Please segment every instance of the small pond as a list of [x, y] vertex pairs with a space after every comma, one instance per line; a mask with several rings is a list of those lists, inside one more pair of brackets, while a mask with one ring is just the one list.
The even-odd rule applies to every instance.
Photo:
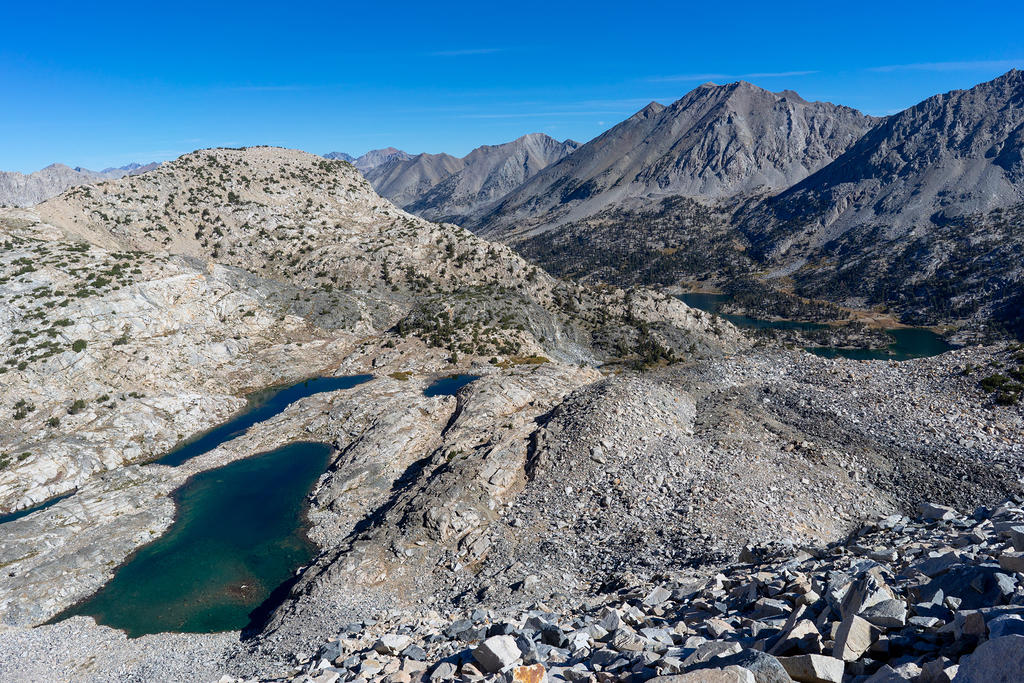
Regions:
[[453, 396], [463, 387], [480, 378], [478, 375], [458, 374], [442, 378], [434, 381], [423, 392], [425, 396], [432, 397], [444, 395]]
[[[56, 617], [53, 621], [77, 615], [91, 615], [100, 623], [125, 631], [131, 637], [160, 632], [211, 632], [242, 629], [249, 624], [253, 612], [293, 576], [297, 568], [313, 559], [315, 549], [306, 537], [307, 528], [303, 516], [306, 497], [328, 463], [331, 448], [324, 444], [298, 442], [195, 475], [171, 495], [176, 505], [175, 521], [165, 534], [135, 552], [98, 593]], [[273, 417], [300, 399], [318, 393], [347, 389], [372, 379], [372, 375], [314, 378], [285, 388], [273, 388], [250, 395], [248, 408], [227, 422], [177, 447], [155, 462], [175, 467], [236, 437], [255, 424]]]
[[13, 521], [22, 518], [39, 511], [49, 508], [57, 503], [70, 497], [76, 493], [76, 491], [71, 491], [52, 498], [30, 507], [6, 514], [0, 515], [0, 524]]
[[77, 615], [90, 615], [100, 623], [125, 631], [129, 637], [161, 632], [213, 632], [242, 629], [250, 622], [250, 615], [278, 587], [290, 579], [297, 568], [314, 558], [315, 549], [306, 537], [307, 526], [303, 517], [306, 496], [328, 463], [331, 447], [317, 443], [296, 443], [195, 475], [172, 495], [177, 507], [176, 519], [165, 534], [135, 552], [98, 593], [56, 617], [54, 621]]

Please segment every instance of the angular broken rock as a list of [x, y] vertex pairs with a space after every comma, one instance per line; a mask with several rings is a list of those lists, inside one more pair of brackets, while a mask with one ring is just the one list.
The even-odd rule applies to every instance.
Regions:
[[793, 680], [802, 683], [842, 683], [845, 665], [843, 660], [821, 655], [810, 654], [779, 658], [779, 661]]
[[956, 517], [956, 511], [950, 507], [932, 503], [924, 502], [918, 506], [919, 515], [926, 520], [949, 520]]
[[662, 586], [656, 586], [643, 600], [644, 605], [653, 607], [662, 604], [671, 597], [671, 592]]
[[893, 599], [894, 595], [876, 570], [871, 570], [855, 581], [846, 593], [841, 602], [841, 613], [843, 618], [858, 614], [863, 610], [884, 601]]
[[680, 674], [657, 677], [650, 679], [647, 683], [757, 683], [757, 679], [749, 670], [736, 666], [730, 666], [722, 669], [711, 669], [701, 670]]
[[987, 624], [990, 638], [994, 639], [1010, 635], [1024, 635], [1024, 618], [1016, 614], [1004, 614], [994, 618]]
[[608, 646], [619, 652], [641, 652], [646, 649], [647, 643], [645, 639], [626, 629], [620, 627], [615, 633]]
[[821, 635], [814, 623], [808, 619], [801, 619], [793, 627], [771, 650], [771, 654], [780, 655], [789, 654], [793, 652], [806, 652], [811, 651], [820, 652], [821, 646]]
[[457, 668], [452, 662], [442, 661], [434, 668], [429, 677], [431, 681], [444, 681], [454, 679], [457, 674]]
[[870, 647], [874, 639], [871, 624], [866, 620], [857, 616], [851, 616], [842, 621], [837, 632], [833, 649], [833, 655], [845, 661], [856, 661]]
[[907, 608], [905, 603], [898, 599], [888, 599], [873, 605], [862, 611], [859, 616], [876, 626], [886, 628], [901, 628], [906, 625], [907, 615]]
[[386, 634], [374, 643], [373, 649], [380, 654], [389, 655], [398, 655], [413, 642], [410, 637], [406, 635], [392, 634]]
[[497, 673], [510, 666], [520, 659], [521, 653], [514, 638], [508, 635], [500, 635], [487, 638], [472, 653], [474, 658], [487, 673]]
[[695, 651], [686, 658], [683, 662], [684, 668], [689, 668], [708, 661], [712, 658], [734, 654], [741, 651], [742, 647], [739, 643], [722, 641], [709, 641], [697, 646]]
[[546, 683], [548, 679], [545, 668], [542, 664], [539, 663], [528, 666], [521, 666], [515, 667], [512, 671], [512, 683]]
[[1002, 569], [1013, 572], [1024, 572], [1024, 552], [1004, 552], [999, 557], [999, 564]]
[[971, 654], [961, 659], [954, 683], [1019, 683], [1022, 679], [1022, 672], [1024, 672], [1024, 636], [1010, 635], [986, 641]]
[[699, 669], [723, 668], [737, 666], [750, 671], [754, 676], [756, 683], [790, 683], [792, 679], [777, 658], [760, 651], [751, 649], [744, 649], [737, 653], [725, 656], [716, 657], [699, 666]]
[[1008, 531], [1014, 550], [1019, 552], [1024, 551], [1024, 526], [1013, 526]]

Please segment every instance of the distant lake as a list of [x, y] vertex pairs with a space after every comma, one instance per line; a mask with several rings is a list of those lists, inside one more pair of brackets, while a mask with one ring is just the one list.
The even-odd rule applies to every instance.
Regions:
[[[927, 328], [893, 328], [884, 330], [896, 340], [884, 349], [860, 349], [829, 347], [811, 347], [806, 350], [818, 356], [829, 358], [842, 357], [857, 360], [895, 360], [899, 361], [938, 355], [954, 348], [939, 335]], [[818, 323], [786, 320], [772, 321], [730, 314], [718, 314], [738, 327], [748, 329], [770, 329], [811, 331], [825, 329], [828, 325]], [[729, 294], [689, 293], [676, 296], [689, 306], [708, 312], [717, 313], [731, 298]]]

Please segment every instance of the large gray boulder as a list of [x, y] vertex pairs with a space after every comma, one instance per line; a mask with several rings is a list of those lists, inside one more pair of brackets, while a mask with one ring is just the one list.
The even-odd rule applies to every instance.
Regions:
[[514, 638], [508, 635], [501, 635], [488, 638], [473, 651], [473, 656], [486, 673], [496, 673], [510, 666], [520, 659], [521, 652]]
[[961, 659], [960, 665], [953, 683], [1018, 683], [1024, 679], [1024, 636], [1010, 635], [987, 641], [976, 649], [974, 653]]
[[720, 657], [715, 657], [693, 670], [712, 669], [723, 669], [727, 667], [736, 666], [749, 670], [753, 675], [756, 683], [792, 683], [792, 679], [778, 659], [771, 655], [757, 650], [745, 649], [737, 653]]

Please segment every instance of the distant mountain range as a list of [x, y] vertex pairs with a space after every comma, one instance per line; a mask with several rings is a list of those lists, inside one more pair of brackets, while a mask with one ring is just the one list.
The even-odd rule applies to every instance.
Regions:
[[[584, 145], [531, 135], [505, 145], [480, 148], [461, 160], [444, 154], [395, 159], [363, 172], [380, 193], [423, 217], [455, 222], [490, 238], [506, 241], [555, 274], [632, 284], [724, 286], [753, 277], [776, 288], [855, 307], [886, 307], [910, 322], [934, 324], [971, 321], [1024, 334], [1024, 72], [1014, 70], [974, 88], [937, 95], [896, 115], [875, 119], [844, 106], [805, 100], [792, 91], [770, 92], [744, 82], [702, 85], [669, 106], [653, 103]], [[518, 175], [509, 171], [536, 145], [546, 149]]]
[[335, 152], [323, 156], [352, 162], [362, 172], [375, 190], [399, 206], [428, 219], [460, 223], [469, 217], [488, 210], [498, 201], [542, 170], [562, 159], [580, 147], [580, 143], [570, 140], [560, 142], [546, 135], [537, 133], [526, 135], [505, 144], [480, 146], [461, 159], [448, 154], [419, 154], [414, 156], [393, 148], [372, 151], [356, 159], [345, 153]]
[[365, 173], [367, 171], [394, 159], [403, 160], [411, 158], [409, 154], [393, 147], [389, 147], [384, 149], [372, 150], [357, 158], [343, 152], [333, 152], [323, 155], [325, 158], [345, 161], [351, 163], [359, 170]]
[[93, 171], [80, 167], [71, 168], [63, 164], [53, 164], [30, 174], [0, 171], [0, 206], [30, 206], [49, 199], [74, 186], [120, 178], [129, 175], [137, 175], [159, 167], [158, 163], [141, 164], [132, 163], [122, 167]]

